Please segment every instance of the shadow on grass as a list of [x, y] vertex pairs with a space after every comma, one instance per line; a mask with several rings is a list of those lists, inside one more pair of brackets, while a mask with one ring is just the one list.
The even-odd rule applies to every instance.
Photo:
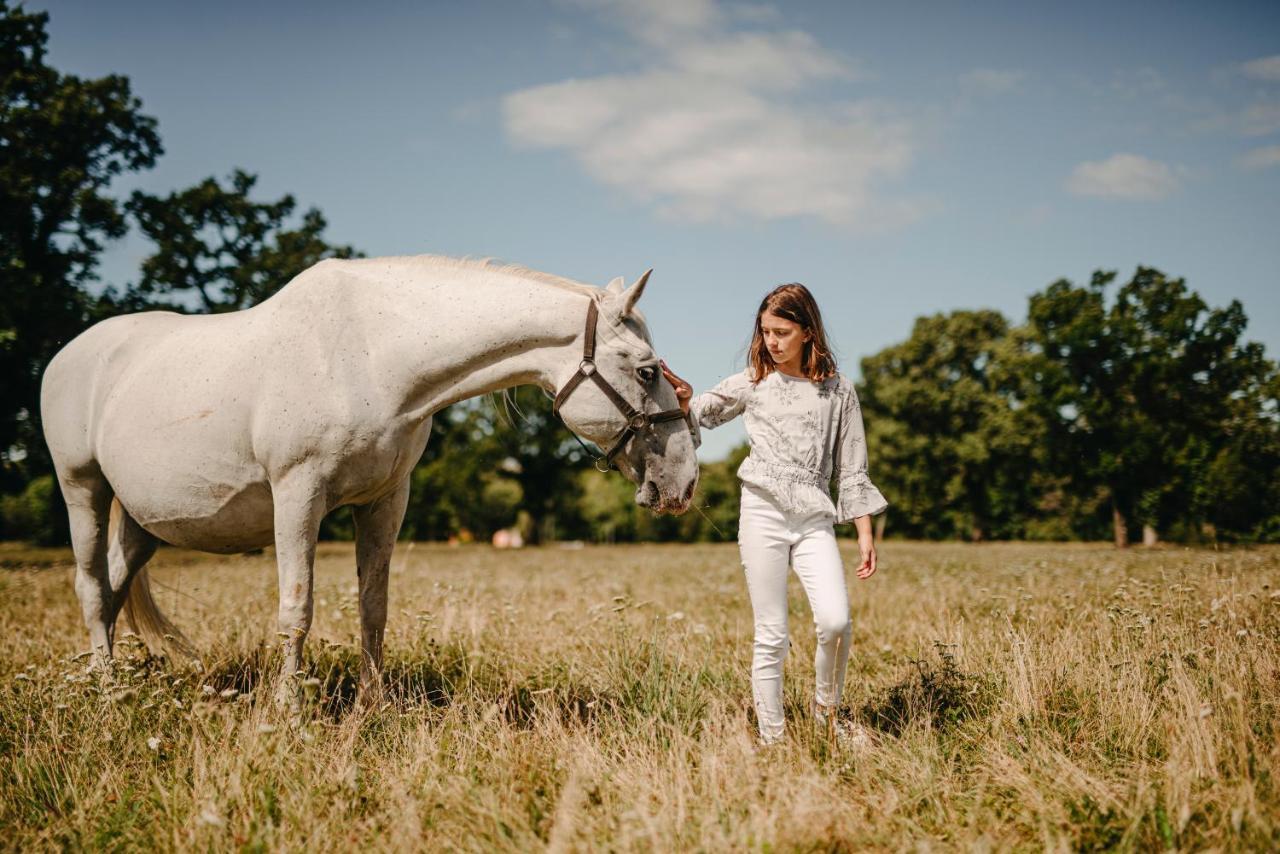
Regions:
[[[706, 702], [700, 686], [705, 675], [666, 658], [656, 641], [641, 641], [615, 646], [607, 672], [618, 678], [606, 686], [592, 686], [571, 678], [562, 663], [551, 663], [543, 672], [530, 676], [518, 675], [500, 657], [476, 652], [454, 640], [441, 644], [433, 640], [413, 650], [411, 660], [389, 659], [383, 670], [383, 701], [403, 712], [416, 709], [461, 707], [484, 716], [500, 715], [510, 725], [527, 730], [549, 715], [562, 722], [589, 726], [605, 718], [626, 722], [638, 718], [691, 733], [704, 716]], [[359, 703], [360, 653], [351, 647], [330, 645], [308, 649], [301, 682], [318, 712], [338, 722], [354, 711]], [[208, 663], [202, 680], [220, 694], [225, 691], [267, 699], [281, 662], [276, 648], [264, 644]]]
[[967, 673], [960, 670], [948, 646], [935, 642], [936, 660], [918, 660], [912, 662], [913, 671], [902, 680], [882, 690], [863, 705], [860, 711], [860, 717], [876, 730], [897, 736], [914, 724], [924, 723], [936, 730], [945, 730], [962, 721], [987, 715], [994, 701], [994, 681], [987, 677]]

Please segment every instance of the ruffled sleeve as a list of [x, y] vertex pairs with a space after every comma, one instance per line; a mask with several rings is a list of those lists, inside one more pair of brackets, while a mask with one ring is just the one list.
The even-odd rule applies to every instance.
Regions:
[[740, 415], [745, 409], [748, 396], [754, 387], [744, 371], [726, 378], [710, 390], [694, 397], [690, 403], [690, 421], [695, 426], [695, 441], [700, 444], [700, 435], [696, 429], [697, 425], [711, 429], [717, 427]]
[[843, 397], [833, 459], [833, 473], [837, 481], [836, 519], [837, 523], [847, 523], [858, 517], [879, 514], [887, 508], [888, 503], [871, 480], [867, 471], [868, 461], [863, 419], [856, 393], [850, 382], [847, 395]]

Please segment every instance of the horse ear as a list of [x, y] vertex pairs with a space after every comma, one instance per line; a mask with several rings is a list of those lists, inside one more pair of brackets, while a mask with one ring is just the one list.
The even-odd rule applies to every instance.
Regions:
[[625, 317], [629, 315], [642, 294], [649, 278], [653, 271], [651, 267], [629, 288], [621, 295], [622, 301], [622, 309], [619, 316]]
[[608, 293], [615, 296], [620, 295], [623, 293], [625, 283], [623, 277], [619, 276], [610, 281], [605, 290]]

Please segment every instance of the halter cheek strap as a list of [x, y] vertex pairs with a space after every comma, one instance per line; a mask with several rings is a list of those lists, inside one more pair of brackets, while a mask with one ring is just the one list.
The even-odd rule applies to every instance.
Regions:
[[608, 451], [602, 456], [592, 454], [596, 469], [607, 473], [612, 467], [613, 459], [621, 452], [635, 434], [651, 429], [654, 424], [688, 418], [680, 408], [648, 414], [630, 405], [598, 371], [595, 361], [596, 336], [598, 313], [596, 301], [592, 299], [589, 304], [584, 339], [584, 353], [577, 370], [556, 395], [553, 406], [553, 414], [558, 416], [561, 407], [575, 389], [584, 381], [590, 379], [624, 416], [626, 425]]

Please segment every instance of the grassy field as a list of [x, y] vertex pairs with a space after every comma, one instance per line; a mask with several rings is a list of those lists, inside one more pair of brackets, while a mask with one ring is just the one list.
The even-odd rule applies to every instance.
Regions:
[[66, 552], [0, 548], [0, 848], [308, 849], [619, 850], [1276, 849], [1280, 844], [1280, 550], [1117, 552], [1108, 547], [1060, 545], [934, 545], [888, 542], [876, 578], [853, 585], [854, 635], [846, 701], [878, 736], [872, 748], [853, 755], [816, 733], [806, 711], [812, 690], [813, 628], [796, 582], [792, 589], [793, 650], [787, 665], [789, 737], [778, 747], [755, 748], [749, 698], [750, 612], [734, 546], [649, 546], [496, 552], [484, 547], [401, 546], [393, 562], [386, 707], [367, 711], [353, 702], [358, 628], [352, 549], [324, 545], [317, 564], [316, 621], [308, 647], [309, 705], [301, 723], [276, 710], [263, 675], [273, 671], [275, 579], [271, 554], [225, 559], [168, 551], [151, 565], [157, 599], [201, 649], [201, 666], [149, 659], [130, 637], [118, 643], [119, 673], [111, 686], [84, 672], [86, 643]]

